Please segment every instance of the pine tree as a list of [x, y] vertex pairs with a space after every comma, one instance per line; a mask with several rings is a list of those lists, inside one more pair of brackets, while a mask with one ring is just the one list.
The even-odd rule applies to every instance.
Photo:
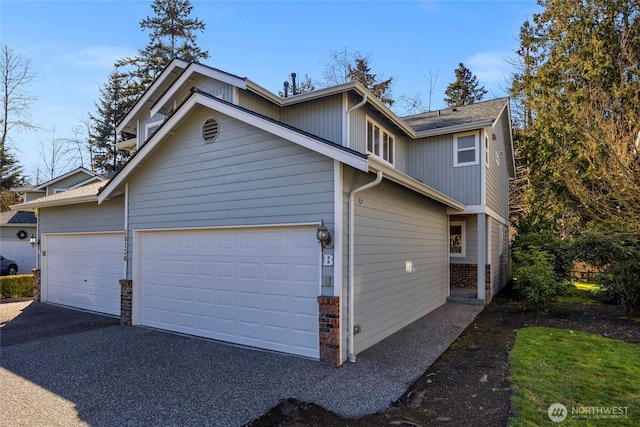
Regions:
[[129, 85], [127, 81], [127, 75], [119, 73], [116, 68], [110, 75], [108, 82], [100, 90], [101, 98], [96, 104], [96, 115], [90, 115], [91, 124], [89, 138], [93, 153], [93, 161], [92, 168], [97, 172], [108, 175], [116, 172], [123, 162], [129, 158], [130, 154], [117, 150], [116, 143], [125, 140], [125, 135], [118, 135], [116, 130], [117, 126], [135, 102], [137, 94], [131, 90], [136, 85]]
[[451, 107], [457, 107], [472, 104], [483, 99], [484, 95], [488, 92], [483, 87], [479, 87], [479, 83], [476, 76], [472, 74], [470, 70], [461, 62], [455, 72], [456, 80], [450, 84], [448, 86], [445, 92], [446, 97], [444, 99], [445, 103]]
[[200, 49], [196, 43], [196, 31], [204, 31], [206, 23], [196, 18], [189, 18], [193, 8], [189, 0], [155, 0], [151, 7], [156, 16], [146, 18], [140, 21], [140, 26], [143, 31], [148, 29], [150, 39], [149, 43], [143, 50], [139, 50], [138, 56], [133, 58], [125, 58], [116, 65], [129, 65], [133, 67], [132, 75], [140, 86], [137, 90], [144, 91], [174, 58], [178, 58], [189, 62], [209, 58], [209, 53]]
[[0, 152], [0, 171], [1, 175], [0, 188], [0, 211], [3, 212], [9, 210], [9, 206], [19, 202], [17, 195], [9, 190], [12, 188], [19, 187], [24, 185], [26, 181], [23, 174], [23, 168], [8, 147], [4, 147]]
[[354, 64], [350, 65], [348, 75], [349, 79], [353, 81], [357, 81], [364, 85], [368, 89], [381, 101], [389, 107], [393, 105], [395, 101], [391, 98], [391, 86], [393, 81], [393, 77], [383, 81], [378, 81], [376, 74], [372, 74], [369, 64], [368, 65], [369, 59], [366, 57], [360, 57], [355, 59]]

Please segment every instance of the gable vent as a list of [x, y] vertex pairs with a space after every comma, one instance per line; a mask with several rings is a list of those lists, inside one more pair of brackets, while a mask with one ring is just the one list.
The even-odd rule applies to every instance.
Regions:
[[209, 143], [214, 141], [218, 135], [219, 131], [219, 124], [215, 118], [211, 118], [206, 120], [202, 127], [202, 136], [205, 142]]

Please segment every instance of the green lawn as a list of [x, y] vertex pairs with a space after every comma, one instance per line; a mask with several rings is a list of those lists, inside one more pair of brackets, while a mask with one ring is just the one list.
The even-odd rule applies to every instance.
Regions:
[[[565, 426], [640, 426], [640, 346], [591, 334], [563, 329], [528, 327], [518, 331], [515, 344], [509, 356], [511, 367], [511, 383], [515, 391], [511, 406], [516, 416], [509, 421], [512, 426], [560, 425]], [[561, 403], [567, 408], [567, 416], [564, 422], [557, 424], [549, 419], [548, 408], [555, 403]]]

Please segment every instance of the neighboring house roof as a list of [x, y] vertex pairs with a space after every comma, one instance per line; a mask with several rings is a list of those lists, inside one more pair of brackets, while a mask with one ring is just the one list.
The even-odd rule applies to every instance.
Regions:
[[418, 134], [423, 133], [437, 129], [440, 134], [443, 128], [457, 128], [464, 130], [463, 128], [476, 128], [493, 125], [509, 102], [509, 98], [499, 98], [493, 100], [433, 111], [405, 117], [401, 118]]
[[99, 191], [106, 183], [102, 181], [99, 181], [56, 194], [44, 197], [28, 202], [11, 206], [11, 209], [16, 210], [32, 211], [38, 208], [66, 205], [77, 204], [97, 201], [97, 196]]
[[34, 212], [24, 211], [8, 211], [0, 213], [0, 226], [20, 226], [31, 225], [35, 226], [37, 223], [37, 219]]
[[43, 183], [37, 185], [30, 191], [37, 190], [43, 190], [47, 187], [71, 176], [80, 173], [84, 173], [88, 175], [87, 180], [75, 185], [76, 187], [90, 181], [98, 179], [102, 181], [107, 180], [105, 178], [95, 172], [94, 172], [83, 167], [78, 167], [80, 168], [75, 169], [53, 179]]

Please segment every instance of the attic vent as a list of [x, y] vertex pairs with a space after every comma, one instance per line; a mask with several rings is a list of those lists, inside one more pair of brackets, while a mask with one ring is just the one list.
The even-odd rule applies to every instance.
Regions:
[[218, 135], [219, 131], [219, 124], [215, 118], [211, 118], [206, 120], [202, 127], [202, 136], [205, 142], [210, 143], [214, 141]]

